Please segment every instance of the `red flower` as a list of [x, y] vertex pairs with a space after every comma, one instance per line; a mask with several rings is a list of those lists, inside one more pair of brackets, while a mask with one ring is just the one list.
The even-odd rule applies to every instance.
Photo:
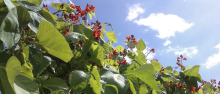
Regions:
[[66, 31], [65, 29], [63, 33], [65, 34], [63, 35], [67, 35], [69, 32], [69, 31], [67, 28]]
[[113, 58], [113, 54], [112, 53], [109, 57], [109, 59], [112, 59]]
[[101, 30], [96, 31], [98, 30], [94, 30], [93, 35], [95, 38], [95, 39], [100, 40], [101, 32]]
[[127, 38], [126, 39], [129, 41], [131, 38], [129, 35], [125, 37]]
[[125, 60], [120, 63], [124, 64], [126, 63], [126, 60]]
[[158, 62], [158, 59], [155, 60]]
[[91, 11], [89, 7], [87, 5], [86, 10], [88, 12], [90, 12]]
[[183, 58], [183, 60], [187, 60], [187, 58]]
[[76, 6], [78, 12], [81, 12], [81, 7], [80, 6]]
[[69, 75], [67, 75], [66, 78], [67, 80], [69, 77]]
[[131, 35], [132, 40], [134, 37], [134, 35]]
[[201, 89], [203, 87], [199, 86], [198, 89]]
[[133, 42], [134, 44], [138, 44], [138, 43], [135, 39], [134, 37]]
[[177, 57], [177, 59], [180, 59], [180, 57]]
[[182, 57], [184, 56], [180, 55], [181, 58], [184, 58]]
[[92, 66], [97, 65], [95, 66], [99, 67], [99, 65], [93, 62], [92, 65]]
[[94, 11], [95, 9], [95, 8], [92, 4], [90, 8], [90, 9]]
[[85, 15], [86, 12], [85, 11], [81, 11], [81, 17]]
[[216, 82], [216, 79], [214, 79], [214, 82]]
[[169, 82], [168, 84], [169, 88], [171, 85]]
[[140, 86], [139, 89], [140, 91]]
[[115, 51], [114, 49], [113, 54], [116, 54], [116, 50]]
[[213, 82], [213, 80], [210, 81]]
[[152, 51], [154, 54], [155, 51], [153, 47], [150, 51]]
[[77, 7], [73, 4], [71, 4], [70, 7], [74, 9]]
[[82, 48], [82, 42], [80, 40], [79, 42], [75, 44], [78, 46], [81, 46]]

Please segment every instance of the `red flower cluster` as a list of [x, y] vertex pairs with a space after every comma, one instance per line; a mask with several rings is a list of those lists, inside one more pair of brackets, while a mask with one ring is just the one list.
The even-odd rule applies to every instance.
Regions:
[[150, 51], [153, 51], [151, 52], [155, 53], [155, 51], [153, 47]]
[[158, 59], [152, 59], [157, 62], [158, 62]]
[[195, 92], [196, 87], [192, 86], [190, 86], [190, 90], [194, 92]]
[[101, 27], [101, 23], [97, 20], [96, 22], [91, 22], [92, 26], [93, 25], [92, 29], [94, 30], [93, 35], [95, 38], [95, 39], [100, 40], [101, 32], [101, 30], [100, 30], [102, 26]]
[[65, 35], [67, 35], [69, 33], [69, 29], [65, 29], [63, 33]]
[[49, 12], [49, 7], [48, 9], [47, 4], [43, 4], [43, 7], [47, 9]]
[[128, 34], [128, 36], [126, 36], [127, 41], [130, 41], [128, 40], [132, 39], [132, 41], [134, 44], [138, 44], [138, 43], [134, 37], [134, 35], [131, 35], [131, 38]]
[[76, 43], [77, 46], [81, 46], [82, 47], [83, 46], [81, 41], [80, 41]]
[[119, 67], [122, 63], [124, 65], [126, 62], [126, 60], [124, 60], [121, 62], [117, 61], [117, 62], [119, 65]]
[[182, 63], [182, 60], [187, 60], [187, 58], [183, 58], [183, 56], [181, 54], [180, 57], [177, 57], [177, 63], [175, 63], [179, 66], [183, 67], [183, 66], [180, 62], [179, 64], [180, 60], [179, 60], [180, 58]]
[[93, 12], [95, 9], [95, 8], [92, 4], [90, 7], [88, 3], [87, 2], [86, 11], [89, 12], [92, 10]]

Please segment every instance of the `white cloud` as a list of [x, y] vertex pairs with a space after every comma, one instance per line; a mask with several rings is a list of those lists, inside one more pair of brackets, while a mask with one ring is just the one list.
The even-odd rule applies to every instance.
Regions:
[[195, 24], [193, 23], [189, 23], [185, 21], [185, 20], [181, 18], [176, 15], [171, 14], [165, 15], [162, 13], [156, 13], [158, 14], [153, 13], [151, 14], [150, 15], [150, 16], [146, 18], [142, 18], [138, 20], [134, 20], [134, 23], [137, 23], [139, 25], [150, 26], [148, 27], [154, 30], [157, 30], [159, 33], [159, 35], [155, 35], [158, 37], [162, 39], [168, 38], [172, 36], [175, 36], [175, 33], [178, 32], [183, 32], [188, 29]]
[[120, 34], [122, 33], [118, 33], [118, 36], [122, 35]]
[[165, 43], [164, 42], [164, 46], [166, 46], [172, 43], [171, 42], [171, 41], [167, 39]]
[[197, 54], [198, 51], [196, 47], [194, 47], [182, 48], [178, 47], [174, 48], [170, 47], [167, 49], [166, 50], [167, 53], [171, 51], [172, 51], [176, 54], [174, 55], [183, 55], [185, 57], [186, 56], [192, 58], [192, 56]]
[[[208, 69], [220, 63], [220, 57], [219, 59], [220, 55], [220, 51], [219, 52], [215, 54], [214, 54], [209, 57], [208, 58], [205, 64], [200, 64], [204, 66]], [[217, 48], [220, 50], [220, 43], [219, 44], [214, 47]]]
[[137, 15], [141, 15], [139, 14], [144, 13], [144, 9], [140, 7], [140, 6], [139, 2], [138, 4], [134, 4], [133, 6], [129, 7], [129, 10], [128, 15], [126, 19], [127, 20], [131, 21], [136, 18], [139, 16]]

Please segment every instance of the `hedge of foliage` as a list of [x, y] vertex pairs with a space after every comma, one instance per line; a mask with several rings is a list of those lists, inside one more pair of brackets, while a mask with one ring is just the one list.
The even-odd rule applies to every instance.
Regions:
[[[116, 36], [113, 30], [111, 31], [105, 31], [105, 25], [113, 27], [110, 23], [104, 22], [102, 25], [99, 21], [88, 23], [88, 19], [95, 17], [95, 6], [87, 4], [85, 9], [73, 4], [57, 3], [52, 3], [52, 7], [58, 11], [54, 13], [50, 12], [48, 7], [44, 3], [42, 8], [39, 7], [43, 0], [4, 0], [0, 2], [0, 85], [0, 91], [4, 94], [86, 94], [192, 94], [198, 94], [220, 92], [218, 87], [214, 86], [217, 80], [213, 79], [209, 82], [203, 81], [199, 73], [199, 65], [195, 65], [194, 67], [187, 66], [188, 70], [182, 63], [182, 60], [188, 60], [182, 56], [177, 57], [177, 65], [182, 68], [179, 72], [175, 69], [178, 68], [169, 66], [165, 67], [161, 66], [157, 59], [151, 60], [148, 64], [146, 57], [149, 53], [154, 53], [155, 49], [150, 49], [147, 53], [143, 53], [143, 50], [147, 47], [141, 38], [138, 42], [133, 34], [126, 36], [124, 41], [125, 47], [120, 45], [114, 48], [112, 44], [117, 42]], [[108, 41], [106, 42], [102, 39], [107, 36]], [[202, 83], [199, 87], [197, 82]], [[138, 50], [133, 51], [134, 47]], [[7, 48], [3, 48], [5, 44]]]

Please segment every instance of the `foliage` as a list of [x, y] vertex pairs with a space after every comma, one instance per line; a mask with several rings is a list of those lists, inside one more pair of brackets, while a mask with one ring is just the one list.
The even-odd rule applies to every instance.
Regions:
[[[177, 65], [182, 68], [178, 73], [177, 70], [170, 66], [163, 68], [157, 59], [151, 60], [151, 63], [147, 63], [146, 56], [156, 50], [152, 49], [145, 55], [142, 51], [147, 48], [142, 38], [137, 42], [134, 35], [128, 36], [126, 37], [127, 41], [124, 41], [125, 47], [120, 45], [114, 48], [113, 48], [112, 44], [118, 42], [115, 34], [113, 30], [109, 31], [105, 31], [105, 25], [113, 27], [111, 24], [106, 22], [102, 25], [99, 21], [88, 23], [87, 20], [87, 14], [91, 20], [94, 15], [95, 18], [95, 6], [87, 4], [86, 9], [82, 11], [81, 7], [73, 4], [69, 5], [64, 3], [52, 3], [52, 7], [58, 11], [54, 13], [50, 13], [48, 6], [43, 4], [43, 8], [38, 8], [42, 1], [43, 0], [5, 0], [0, 2], [0, 54], [0, 91], [4, 94], [76, 94], [132, 94], [156, 94], [165, 93], [169, 94], [173, 93], [177, 94], [188, 93], [197, 93], [202, 94], [203, 92], [214, 93], [215, 90], [220, 93], [219, 88], [214, 87], [213, 84], [217, 84], [215, 79], [210, 82], [203, 81], [199, 73], [199, 64], [192, 67], [188, 65], [188, 70], [182, 64], [182, 60], [188, 60], [182, 56], [177, 57]], [[103, 41], [104, 35], [108, 37], [108, 42]], [[203, 83], [202, 85], [198, 87], [198, 82]], [[135, 47], [138, 51], [132, 51]], [[4, 50], [4, 44], [7, 48]]]

